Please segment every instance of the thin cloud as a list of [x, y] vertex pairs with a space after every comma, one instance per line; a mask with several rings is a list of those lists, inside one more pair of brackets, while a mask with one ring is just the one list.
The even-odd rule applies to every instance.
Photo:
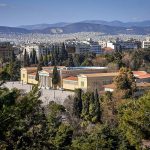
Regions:
[[4, 3], [0, 3], [0, 8], [16, 8], [12, 5], [11, 5]]
[[0, 3], [0, 7], [7, 7], [9, 5], [5, 3]]

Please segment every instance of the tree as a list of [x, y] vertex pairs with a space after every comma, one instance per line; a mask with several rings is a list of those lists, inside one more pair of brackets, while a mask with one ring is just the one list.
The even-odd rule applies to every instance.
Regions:
[[51, 149], [51, 145], [48, 141], [49, 138], [47, 124], [46, 125], [47, 120], [42, 107], [40, 106], [41, 102], [38, 100], [39, 96], [38, 91], [35, 89], [28, 94], [24, 94], [24, 96], [21, 96], [21, 91], [15, 90], [10, 91], [7, 89], [0, 89], [1, 94], [0, 98], [0, 102], [2, 105], [2, 107], [0, 107], [0, 137], [0, 149], [30, 149], [34, 150], [39, 149], [47, 149], [45, 150]]
[[101, 107], [100, 109], [101, 105], [100, 107], [100, 101], [98, 91], [96, 88], [95, 95], [95, 107], [96, 105], [95, 111], [96, 117], [96, 121], [101, 121]]
[[56, 64], [55, 59], [53, 54], [52, 53], [51, 60], [51, 66], [55, 66]]
[[124, 98], [128, 98], [132, 96], [133, 96], [133, 95], [136, 90], [136, 83], [135, 78], [131, 70], [127, 68], [121, 68], [119, 71], [119, 75], [115, 78], [114, 82], [118, 91], [119, 91], [119, 90], [124, 92]]
[[24, 52], [23, 65], [24, 67], [28, 67], [30, 64], [29, 56], [27, 52], [26, 53], [26, 48]]
[[134, 100], [132, 99], [127, 102], [128, 103], [123, 104], [119, 107], [118, 111], [119, 127], [122, 132], [126, 138], [129, 142], [129, 144], [133, 146], [137, 149], [142, 149], [142, 141], [145, 140], [150, 140], [150, 123], [149, 125], [150, 119], [150, 98], [150, 92], [148, 92], [148, 93], [141, 97], [141, 98]]
[[83, 63], [82, 62], [81, 66], [93, 66], [93, 64], [91, 60], [89, 59], [85, 59]]
[[52, 83], [55, 89], [57, 87], [60, 82], [60, 76], [56, 66], [54, 66], [53, 71], [52, 79]]
[[75, 96], [73, 102], [73, 115], [79, 118], [81, 117], [82, 107], [82, 90], [80, 89], [76, 89], [75, 92]]
[[37, 54], [35, 50], [36, 49], [33, 49], [32, 54], [32, 60], [33, 64], [37, 64], [38, 63]]
[[40, 56], [39, 63], [41, 66], [45, 66], [44, 65], [43, 55], [41, 54]]
[[66, 51], [65, 44], [63, 42], [60, 52], [60, 57], [61, 61], [63, 61], [67, 60], [68, 56], [68, 52]]
[[47, 53], [44, 57], [44, 66], [48, 66], [48, 56]]
[[39, 70], [40, 72], [42, 70], [42, 66], [40, 62], [37, 67], [36, 75], [35, 80], [38, 81], [39, 81]]
[[66, 66], [70, 67], [74, 67], [74, 63], [73, 60], [72, 55], [69, 55], [68, 61], [68, 65]]

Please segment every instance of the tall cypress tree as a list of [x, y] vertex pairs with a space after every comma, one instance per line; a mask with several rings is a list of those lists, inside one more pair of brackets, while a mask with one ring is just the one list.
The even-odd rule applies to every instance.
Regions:
[[56, 66], [54, 66], [53, 71], [52, 79], [52, 83], [54, 87], [55, 88], [56, 88], [60, 81], [60, 78], [59, 73]]
[[26, 48], [25, 50], [23, 60], [23, 66], [25, 67], [29, 66], [29, 56], [27, 52], [26, 53]]
[[75, 96], [73, 104], [73, 115], [77, 116], [76, 117], [80, 118], [82, 110], [82, 96], [81, 98], [82, 94], [82, 90], [80, 89], [76, 89], [75, 92]]
[[97, 121], [101, 121], [101, 112], [100, 103], [98, 91], [96, 88], [95, 95], [95, 107], [96, 105], [95, 112]]
[[38, 81], [39, 81], [39, 71], [43, 70], [42, 69], [42, 66], [40, 62], [39, 63], [37, 67], [36, 75], [35, 80]]
[[44, 57], [44, 66], [48, 66], [48, 58], [47, 53]]
[[30, 64], [33, 64], [33, 53], [31, 51], [30, 56]]
[[51, 66], [55, 66], [56, 65], [54, 55], [52, 53], [51, 60]]
[[45, 65], [44, 64], [43, 55], [41, 53], [40, 58], [40, 60], [39, 61], [41, 66]]
[[74, 64], [72, 55], [69, 55], [68, 61], [68, 65], [66, 66], [70, 67], [74, 67]]

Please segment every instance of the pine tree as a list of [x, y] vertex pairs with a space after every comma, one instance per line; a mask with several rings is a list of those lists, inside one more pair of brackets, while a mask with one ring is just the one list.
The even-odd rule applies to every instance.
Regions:
[[127, 68], [122, 67], [119, 71], [119, 75], [116, 77], [114, 81], [117, 89], [118, 91], [122, 91], [124, 94], [122, 98], [128, 98], [132, 96], [136, 90], [136, 83], [135, 78], [131, 70]]
[[56, 66], [54, 66], [53, 71], [52, 79], [52, 83], [54, 87], [55, 88], [56, 88], [60, 81], [60, 78], [59, 73]]

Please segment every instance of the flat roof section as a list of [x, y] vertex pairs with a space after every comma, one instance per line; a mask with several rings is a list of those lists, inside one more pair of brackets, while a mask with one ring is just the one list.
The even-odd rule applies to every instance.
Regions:
[[97, 73], [85, 74], [81, 74], [78, 76], [91, 77], [104, 77], [113, 76], [113, 77], [118, 75], [120, 73], [116, 72], [114, 73]]

